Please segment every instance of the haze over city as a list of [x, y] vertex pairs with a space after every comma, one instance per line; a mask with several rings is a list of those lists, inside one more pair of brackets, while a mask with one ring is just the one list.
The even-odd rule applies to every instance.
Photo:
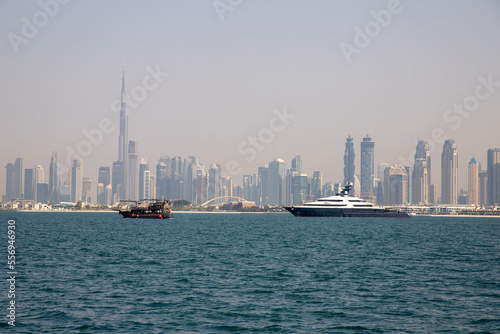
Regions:
[[114, 333], [271, 333], [417, 333], [494, 333], [500, 328], [499, 288], [500, 214], [500, 0], [192, 0], [142, 1], [24, 0], [0, 2], [0, 216], [4, 254], [0, 328], [19, 326], [16, 332], [61, 334], [75, 331]]
[[[116, 104], [119, 100], [124, 66], [126, 94], [132, 94], [129, 104], [128, 138], [138, 143], [138, 153], [153, 167], [160, 156], [196, 156], [202, 164], [238, 162], [242, 173], [233, 176], [235, 183], [241, 184], [241, 175], [256, 173], [257, 168], [277, 158], [290, 162], [296, 154], [302, 155], [304, 173], [322, 172], [324, 181], [342, 182], [345, 139], [350, 133], [354, 138], [356, 154], [363, 136], [368, 133], [375, 143], [375, 163], [404, 164], [413, 157], [417, 140], [426, 139], [435, 144], [431, 149], [434, 184], [440, 184], [442, 138], [455, 138], [459, 159], [459, 187], [467, 189], [467, 164], [474, 155], [485, 169], [487, 149], [500, 146], [500, 100], [500, 2], [443, 1], [438, 3], [403, 1], [346, 2], [242, 1], [230, 5], [225, 1], [130, 2], [108, 1], [104, 3], [40, 1], [0, 3], [2, 69], [0, 109], [2, 153], [0, 163], [0, 193], [5, 192], [5, 165], [22, 156], [24, 169], [41, 164], [47, 171], [52, 152], [57, 151], [61, 162], [65, 161], [69, 147], [75, 149], [87, 137], [83, 134], [99, 128], [103, 119], [110, 119], [109, 130], [84, 158], [84, 176], [96, 181], [99, 166], [110, 166], [117, 159], [119, 120]], [[251, 147], [249, 137], [256, 137], [265, 128], [272, 128], [276, 113], [285, 111], [294, 117], [253, 155], [245, 154], [238, 147]], [[359, 154], [355, 166], [359, 174]]]

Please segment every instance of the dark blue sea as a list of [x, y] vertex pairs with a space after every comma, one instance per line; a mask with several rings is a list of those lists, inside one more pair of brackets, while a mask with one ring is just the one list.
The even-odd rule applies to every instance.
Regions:
[[[500, 218], [418, 217], [411, 219], [297, 218], [289, 214], [234, 214], [174, 213], [171, 220], [125, 220], [115, 213], [0, 213], [3, 256], [0, 315], [0, 331], [22, 333], [374, 333], [500, 333]], [[15, 327], [8, 325], [7, 224], [9, 217], [16, 220], [16, 312]]]

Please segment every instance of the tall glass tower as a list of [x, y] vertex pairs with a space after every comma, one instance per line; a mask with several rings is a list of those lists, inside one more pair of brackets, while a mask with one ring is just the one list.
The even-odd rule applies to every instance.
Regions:
[[443, 148], [442, 157], [441, 172], [441, 204], [457, 204], [458, 192], [458, 157], [457, 148], [454, 140], [450, 139], [445, 141]]
[[286, 162], [281, 159], [275, 159], [269, 163], [268, 172], [268, 187], [269, 205], [281, 205], [285, 202], [286, 196]]
[[128, 165], [125, 169], [127, 173], [126, 194], [127, 200], [139, 200], [139, 196], [138, 192], [139, 186], [139, 178], [138, 180], [139, 172], [139, 161], [137, 143], [134, 141], [129, 141]]
[[494, 149], [489, 149], [487, 153], [487, 201], [489, 205], [500, 204], [500, 148]]
[[83, 179], [83, 160], [73, 160], [71, 175], [71, 202], [77, 203], [82, 200], [82, 196], [83, 192], [82, 193]]
[[361, 197], [367, 199], [372, 199], [373, 195], [374, 165], [374, 143], [368, 133], [361, 143], [361, 177], [360, 181], [361, 191]]
[[59, 193], [59, 187], [58, 164], [58, 159], [57, 152], [54, 152], [51, 158], [50, 164], [49, 175], [49, 195], [48, 202], [51, 203], [58, 203], [60, 202]]
[[468, 203], [472, 205], [479, 205], [479, 191], [478, 193], [479, 187], [479, 166], [474, 156], [470, 161], [468, 165]]
[[21, 199], [23, 190], [22, 173], [22, 168], [23, 158], [17, 158], [14, 164], [8, 163], [6, 167], [6, 194], [5, 198], [8, 202], [13, 199]]
[[350, 134], [346, 139], [344, 159], [344, 185], [349, 182], [352, 182], [354, 185], [355, 179], [354, 175], [355, 173], [355, 156], [353, 139]]
[[[414, 192], [413, 197], [415, 197], [414, 201], [415, 203], [422, 202], [426, 203], [431, 197], [430, 190], [431, 192], [431, 162], [430, 147], [427, 141], [423, 140], [419, 140], [416, 147], [415, 157], [415, 161], [414, 170], [418, 168], [422, 168], [423, 165], [425, 165], [426, 172], [426, 176], [422, 179], [418, 179], [414, 180], [414, 184], [416, 182], [422, 185], [420, 188], [427, 193], [421, 194], [418, 189]], [[420, 175], [424, 175], [422, 172]], [[426, 201], [422, 200], [426, 198]], [[423, 184], [426, 183], [426, 185]]]

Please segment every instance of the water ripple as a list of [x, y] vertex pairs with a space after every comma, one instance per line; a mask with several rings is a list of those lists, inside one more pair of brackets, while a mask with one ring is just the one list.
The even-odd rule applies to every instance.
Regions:
[[231, 215], [217, 214], [176, 214], [175, 219], [164, 221], [125, 220], [118, 215], [102, 213], [18, 213], [19, 247], [18, 311], [17, 332], [36, 333], [167, 333], [171, 332], [200, 333], [252, 332], [261, 333], [449, 333], [500, 332], [500, 220], [487, 218], [415, 218], [410, 221], [369, 219], [300, 219], [290, 215], [254, 214]]

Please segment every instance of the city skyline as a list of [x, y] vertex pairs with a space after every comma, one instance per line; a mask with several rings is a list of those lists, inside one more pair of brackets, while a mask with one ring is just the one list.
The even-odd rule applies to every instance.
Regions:
[[[111, 176], [107, 166], [99, 167], [97, 188], [93, 196], [92, 179], [84, 176], [82, 152], [72, 152], [71, 169], [67, 173], [67, 183], [61, 184], [59, 177], [58, 151], [51, 154], [49, 172], [49, 184], [45, 183], [42, 164], [25, 170], [23, 193], [23, 158], [17, 158], [14, 164], [6, 164], [6, 189], [5, 198], [25, 198], [51, 203], [61, 202], [62, 185], [69, 188], [69, 201], [74, 202], [82, 201], [90, 204], [93, 197], [97, 204], [109, 205], [124, 200], [138, 200], [151, 197], [186, 199], [199, 204], [223, 196], [233, 197], [233, 177], [241, 176], [241, 170], [226, 169], [220, 164], [211, 163], [209, 170], [193, 156], [183, 160], [181, 156], [161, 156], [156, 167], [157, 176], [151, 174], [147, 160], [139, 155], [137, 142], [128, 139], [128, 117], [125, 84], [125, 69], [123, 65], [120, 103], [118, 149], [118, 160], [113, 163]], [[353, 194], [381, 204], [399, 205], [407, 203], [420, 204], [435, 204], [437, 199], [443, 204], [460, 204], [459, 197], [465, 190], [459, 188], [457, 147], [454, 140], [445, 138], [441, 158], [441, 188], [431, 181], [431, 149], [428, 140], [417, 140], [413, 165], [379, 164], [377, 179], [374, 172], [375, 144], [368, 133], [362, 138], [359, 173], [356, 169], [354, 139], [349, 133], [345, 141], [343, 180], [340, 184], [332, 179], [323, 185], [330, 186], [331, 191], [323, 189], [321, 171], [314, 170], [312, 177], [302, 173], [302, 159], [299, 154], [292, 159], [290, 169], [284, 160], [276, 158], [258, 169], [258, 174], [253, 174], [253, 185], [258, 187], [258, 196], [255, 192], [252, 199], [259, 205], [299, 204], [306, 201], [338, 192], [343, 184], [354, 183]], [[479, 184], [480, 166], [473, 156], [468, 166], [467, 180], [468, 204], [495, 204], [498, 185], [491, 186], [486, 174], [480, 188]], [[488, 172], [491, 179], [496, 180], [495, 168], [491, 161], [500, 160], [493, 153], [500, 149], [488, 149]], [[248, 192], [245, 188], [247, 174], [242, 176], [236, 198], [243, 198]], [[472, 161], [476, 166], [472, 175], [470, 170]], [[94, 136], [96, 132], [88, 136], [89, 141]], [[479, 189], [483, 194], [479, 202]], [[471, 180], [477, 173], [476, 182]], [[384, 175], [380, 175], [382, 165]], [[107, 175], [101, 175], [104, 169]], [[471, 200], [474, 195], [477, 199]]]
[[[109, 205], [124, 200], [138, 200], [145, 198], [187, 199], [196, 205], [221, 197], [243, 198], [254, 201], [258, 206], [269, 205], [297, 204], [338, 193], [343, 185], [335, 180], [324, 180], [320, 170], [310, 175], [302, 173], [302, 157], [298, 155], [291, 159], [291, 165], [284, 160], [276, 158], [260, 167], [253, 175], [242, 175], [240, 184], [238, 180], [240, 175], [227, 175], [220, 164], [205, 165], [192, 155], [187, 158], [163, 156], [159, 158], [156, 167], [156, 175], [152, 175], [146, 159], [138, 157], [137, 143], [129, 141], [129, 162], [128, 189], [126, 198], [119, 197], [120, 182], [124, 179], [121, 167], [118, 174], [110, 174], [109, 166], [99, 166], [97, 184], [83, 174], [83, 160], [73, 160], [71, 173], [66, 173], [63, 182], [58, 177], [60, 172], [57, 166], [57, 152], [53, 152], [50, 161], [49, 183], [45, 183], [43, 165], [25, 169], [23, 179], [23, 158], [17, 158], [14, 163], [8, 163], [5, 167], [7, 171], [5, 201], [17, 198], [31, 199], [43, 203], [51, 203], [52, 193], [57, 193], [58, 198], [53, 203], [69, 201]], [[473, 158], [469, 161], [466, 174], [468, 189], [458, 189], [458, 151], [454, 139], [445, 140], [441, 156], [441, 195], [437, 196], [437, 185], [428, 178], [427, 161], [431, 160], [427, 141], [419, 141], [416, 147], [414, 167], [383, 163], [377, 166], [377, 177], [365, 168], [373, 164], [375, 142], [367, 134], [361, 143], [360, 172], [355, 171], [356, 180], [364, 180], [363, 174], [371, 175], [372, 192], [361, 192], [358, 184], [357, 196], [385, 205], [422, 204], [467, 204], [494, 205], [499, 203], [500, 185], [500, 148], [487, 149], [488, 158], [486, 170]], [[346, 157], [354, 155], [354, 139], [349, 135], [346, 142]], [[352, 158], [347, 158], [346, 166], [353, 164]], [[121, 166], [122, 161], [114, 161], [113, 170], [117, 163]], [[248, 190], [255, 186], [256, 190]]]
[[[23, 158], [17, 158], [14, 164], [6, 164], [6, 189], [5, 198], [26, 198], [51, 203], [63, 202], [59, 193], [64, 191], [61, 186], [69, 187], [69, 201], [74, 202], [81, 200], [86, 203], [109, 205], [124, 200], [138, 200], [151, 197], [186, 199], [198, 204], [223, 196], [233, 196], [233, 177], [241, 176], [241, 167], [238, 173], [233, 168], [224, 168], [221, 164], [211, 163], [209, 169], [192, 156], [182, 161], [182, 156], [161, 156], [156, 167], [157, 175], [152, 175], [146, 158], [140, 156], [137, 142], [128, 139], [128, 126], [127, 95], [125, 87], [125, 68], [123, 63], [120, 102], [118, 149], [118, 160], [113, 162], [111, 176], [107, 166], [99, 167], [97, 187], [94, 194], [91, 178], [83, 176], [83, 152], [73, 150], [69, 156], [76, 159], [71, 160], [71, 170], [67, 172], [68, 177], [67, 184], [61, 184], [59, 177], [61, 173], [58, 158], [58, 151], [51, 154], [49, 172], [49, 184], [45, 183], [42, 164], [24, 171], [24, 190], [22, 174]], [[354, 183], [353, 194], [368, 200], [387, 205], [416, 204], [434, 204], [438, 198], [441, 204], [459, 204], [459, 197], [465, 189], [459, 189], [457, 145], [453, 139], [441, 138], [444, 142], [441, 158], [441, 188], [431, 181], [431, 149], [428, 140], [418, 139], [413, 164], [403, 165], [382, 163], [378, 165], [379, 173], [375, 179], [375, 144], [368, 133], [362, 138], [359, 171], [356, 171], [355, 141], [350, 132], [345, 141], [343, 179], [341, 183], [331, 180], [325, 183], [332, 191], [323, 189], [321, 171], [315, 170], [312, 177], [302, 173], [302, 159], [299, 154], [292, 159], [290, 169], [284, 160], [277, 158], [258, 168], [258, 174], [254, 174], [253, 185], [258, 187], [258, 196], [255, 192], [252, 199], [259, 205], [299, 204], [305, 201], [336, 193], [343, 184]], [[479, 188], [479, 165], [473, 157], [469, 165], [467, 183], [469, 192], [467, 202], [475, 204], [494, 204], [497, 197], [497, 185], [491, 186], [486, 175]], [[495, 180], [491, 159], [495, 160], [490, 153], [499, 149], [488, 149], [488, 173]], [[249, 191], [244, 189], [247, 175], [243, 175], [241, 185], [236, 198], [243, 198]], [[103, 135], [97, 129], [87, 134], [89, 141]], [[477, 165], [472, 175], [470, 170], [472, 161]], [[382, 165], [386, 166], [382, 177], [379, 172]], [[254, 146], [258, 139], [264, 142], [259, 133], [259, 138], [254, 138]], [[276, 128], [264, 129], [272, 133]], [[101, 175], [105, 168], [108, 176]], [[479, 202], [479, 189], [483, 194]], [[286, 110], [284, 116], [274, 113], [281, 118], [286, 117]], [[470, 181], [477, 175], [477, 181]], [[91, 145], [86, 140], [84, 145]], [[474, 195], [477, 199], [471, 200]]]
[[[444, 137], [455, 139], [459, 150], [459, 188], [468, 188], [465, 167], [473, 155], [485, 168], [487, 150], [499, 146], [496, 135], [500, 121], [500, 46], [492, 41], [500, 27], [497, 2], [444, 1], [437, 4], [404, 1], [378, 34], [367, 35], [364, 31], [389, 9], [387, 1], [336, 3], [317, 1], [314, 6], [292, 1], [287, 3], [247, 2], [220, 16], [210, 3], [176, 2], [145, 5], [110, 1], [102, 5], [73, 2], [59, 6], [56, 14], [28, 38], [23, 35], [25, 21], [33, 23], [34, 15], [45, 10], [37, 3], [0, 3], [2, 46], [0, 67], [5, 74], [0, 82], [4, 94], [0, 102], [2, 124], [8, 125], [0, 135], [1, 142], [16, 144], [3, 146], [0, 164], [4, 166], [22, 156], [24, 169], [42, 165], [49, 177], [49, 156], [58, 151], [58, 165], [72, 168], [68, 147], [75, 152], [84, 140], [91, 144], [83, 157], [85, 176], [92, 179], [95, 193], [99, 166], [114, 166], [121, 125], [119, 114], [123, 108], [124, 91], [130, 127], [126, 136], [139, 144], [140, 156], [153, 163], [161, 156], [195, 156], [206, 164], [217, 163], [225, 168], [234, 160], [241, 169], [239, 175], [252, 174], [262, 164], [277, 158], [288, 159], [300, 153], [304, 162], [303, 171], [310, 176], [320, 170], [323, 180], [342, 180], [344, 141], [349, 132], [355, 140], [355, 151], [360, 155], [359, 141], [367, 132], [376, 142], [375, 166], [383, 163], [413, 166], [417, 140], [428, 140], [432, 153], [432, 183], [440, 185], [440, 155]], [[276, 110], [294, 116], [281, 123], [275, 122]], [[5, 190], [6, 170], [0, 167], [0, 189]], [[28, 41], [15, 46], [12, 41], [13, 33]], [[345, 45], [355, 46], [359, 51], [346, 57]], [[114, 170], [125, 177], [128, 163]], [[364, 34], [370, 38], [366, 46], [359, 47]], [[265, 139], [252, 146], [251, 137]]]

